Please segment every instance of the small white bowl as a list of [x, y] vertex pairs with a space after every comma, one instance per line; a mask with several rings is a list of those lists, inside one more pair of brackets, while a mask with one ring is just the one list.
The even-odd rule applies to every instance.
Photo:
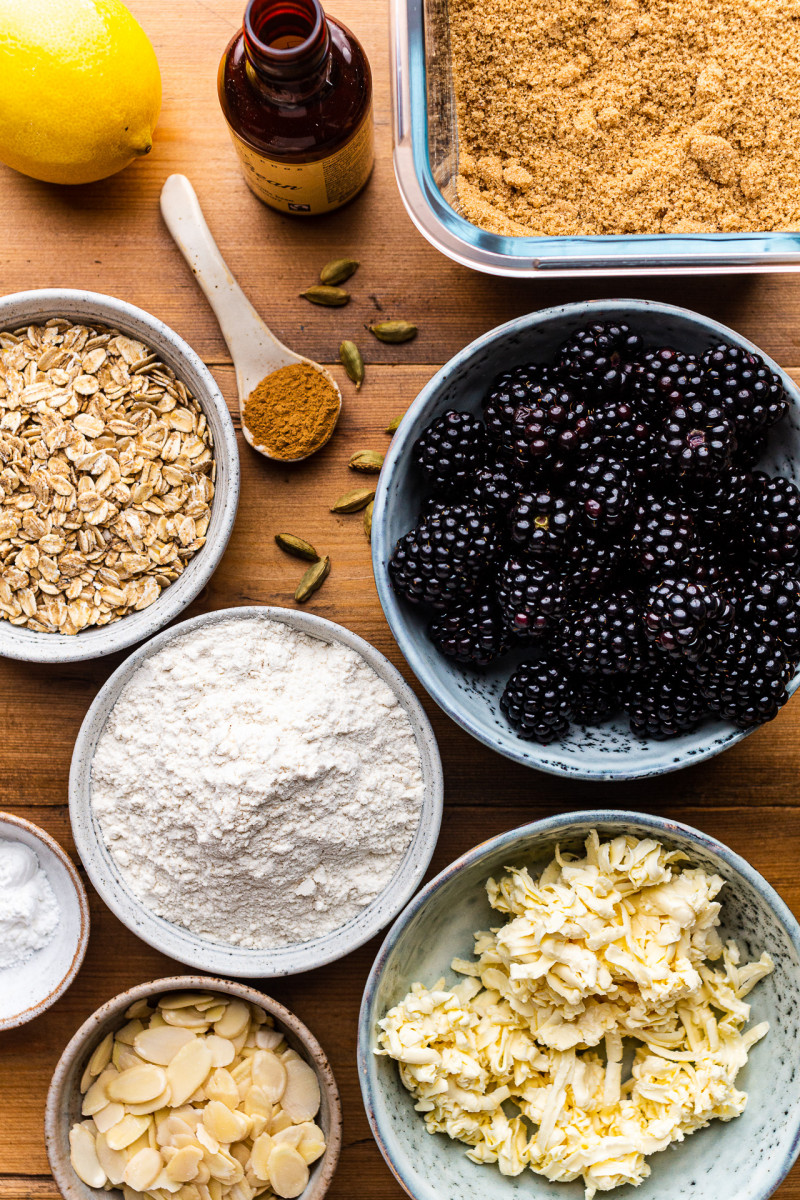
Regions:
[[75, 635], [34, 632], [0, 618], [0, 656], [31, 662], [62, 663], [90, 660], [117, 652], [146, 639], [170, 622], [194, 600], [208, 582], [222, 557], [232, 530], [238, 502], [239, 486], [239, 458], [234, 427], [227, 405], [210, 371], [182, 338], [154, 316], [122, 300], [100, 294], [70, 289], [49, 289], [17, 293], [0, 298], [0, 332], [38, 323], [63, 316], [77, 322], [98, 323], [115, 328], [147, 344], [191, 391], [206, 417], [213, 439], [213, 451], [217, 466], [215, 490], [206, 542], [176, 581], [166, 588], [152, 605], [101, 627], [88, 628]]
[[[201, 970], [240, 977], [272, 978], [310, 970], [341, 958], [373, 937], [401, 911], [421, 882], [432, 857], [441, 824], [443, 791], [441, 763], [435, 736], [421, 704], [397, 670], [375, 648], [345, 628], [310, 613], [271, 607], [248, 606], [212, 612], [183, 622], [158, 635], [129, 656], [100, 690], [80, 729], [73, 753], [69, 785], [70, 820], [77, 849], [95, 888], [111, 910], [136, 935], [165, 954]], [[199, 935], [152, 912], [129, 888], [107, 847], [91, 806], [91, 773], [95, 749], [109, 715], [121, 693], [142, 662], [191, 630], [222, 622], [252, 618], [281, 623], [324, 642], [341, 644], [358, 653], [391, 689], [410, 720], [421, 759], [423, 799], [416, 833], [388, 886], [357, 915], [335, 930], [306, 942], [273, 948], [244, 948]]]
[[17, 1027], [39, 1016], [63, 994], [73, 981], [82, 963], [88, 943], [90, 920], [86, 892], [74, 866], [59, 844], [45, 831], [24, 819], [0, 812], [0, 840], [20, 842], [35, 852], [40, 867], [46, 874], [59, 907], [59, 923], [51, 940], [21, 965], [0, 969], [0, 1031]]
[[106, 1034], [121, 1028], [126, 1021], [125, 1012], [133, 1002], [175, 991], [202, 991], [219, 992], [260, 1006], [273, 1017], [276, 1027], [281, 1029], [288, 1043], [316, 1072], [320, 1087], [320, 1110], [316, 1120], [325, 1135], [326, 1151], [310, 1169], [309, 1184], [297, 1200], [323, 1200], [337, 1167], [341, 1145], [341, 1104], [336, 1081], [324, 1051], [310, 1030], [291, 1012], [272, 998], [250, 987], [232, 981], [201, 976], [176, 976], [141, 984], [112, 998], [93, 1013], [76, 1032], [64, 1050], [52, 1077], [45, 1108], [45, 1135], [47, 1154], [56, 1184], [65, 1200], [102, 1200], [107, 1196], [119, 1197], [122, 1191], [116, 1187], [110, 1192], [90, 1187], [77, 1177], [70, 1162], [69, 1131], [74, 1123], [81, 1120], [80, 1080], [91, 1053]]

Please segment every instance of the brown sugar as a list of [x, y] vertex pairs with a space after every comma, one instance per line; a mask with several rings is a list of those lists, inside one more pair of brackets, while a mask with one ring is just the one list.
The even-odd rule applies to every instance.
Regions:
[[340, 405], [340, 398], [333, 384], [315, 367], [307, 363], [298, 363], [283, 367], [265, 376], [247, 398], [245, 408], [246, 422], [256, 446], [265, 448], [273, 458], [288, 460], [303, 458], [313, 453], [328, 441], [338, 420]]
[[800, 0], [450, 0], [451, 39], [459, 126], [459, 199], [463, 215], [485, 229], [506, 235], [561, 235], [765, 231], [800, 229]]

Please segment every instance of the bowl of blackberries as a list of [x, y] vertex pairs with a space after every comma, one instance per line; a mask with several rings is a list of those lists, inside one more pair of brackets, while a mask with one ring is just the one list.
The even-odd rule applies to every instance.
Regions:
[[508, 757], [543, 770], [594, 779], [636, 778], [670, 771], [715, 755], [776, 716], [800, 681], [800, 392], [774, 362], [732, 330], [686, 309], [645, 301], [600, 301], [543, 310], [494, 329], [454, 357], [418, 396], [395, 435], [380, 478], [372, 523], [373, 562], [380, 599], [394, 635], [411, 668], [437, 703], [468, 732]]

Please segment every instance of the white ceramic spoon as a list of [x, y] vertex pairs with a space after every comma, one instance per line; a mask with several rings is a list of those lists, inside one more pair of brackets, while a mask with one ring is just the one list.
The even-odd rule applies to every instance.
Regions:
[[331, 374], [319, 364], [292, 351], [276, 338], [253, 307], [231, 274], [211, 234], [190, 181], [184, 175], [174, 174], [166, 180], [161, 193], [160, 206], [166, 225], [212, 307], [235, 366], [242, 429], [247, 442], [264, 456], [283, 462], [300, 460], [308, 455], [292, 460], [278, 459], [265, 447], [256, 442], [247, 421], [247, 398], [264, 377], [280, 368], [293, 364], [305, 363], [317, 370], [334, 387], [341, 410], [341, 393]]

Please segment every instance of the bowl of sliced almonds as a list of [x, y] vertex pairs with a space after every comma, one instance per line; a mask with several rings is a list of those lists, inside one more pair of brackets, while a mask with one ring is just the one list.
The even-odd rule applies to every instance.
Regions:
[[202, 976], [178, 976], [142, 984], [113, 998], [88, 1018], [65, 1048], [52, 1078], [45, 1111], [46, 1146], [53, 1176], [65, 1200], [98, 1200], [117, 1190], [128, 1200], [162, 1200], [169, 1195], [181, 1200], [254, 1200], [263, 1193], [290, 1200], [321, 1200], [335, 1174], [341, 1143], [341, 1109], [337, 1086], [326, 1056], [313, 1034], [288, 1010], [258, 990], [230, 981]]

